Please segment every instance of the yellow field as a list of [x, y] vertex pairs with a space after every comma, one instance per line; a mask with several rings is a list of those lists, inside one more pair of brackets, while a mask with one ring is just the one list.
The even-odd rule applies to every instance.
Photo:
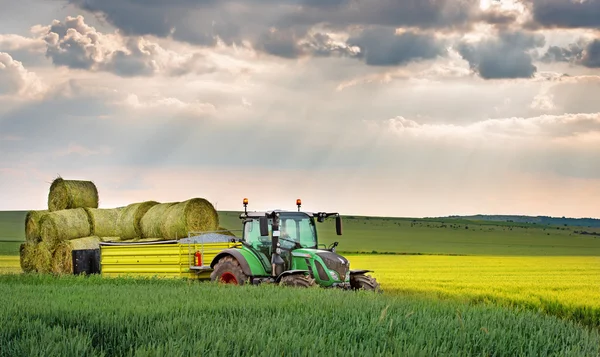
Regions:
[[19, 260], [19, 256], [0, 256], [0, 274], [17, 273], [21, 273], [20, 263]]
[[412, 294], [436, 297], [459, 299], [480, 302], [489, 302], [538, 310], [558, 316], [569, 318], [595, 326], [600, 326], [600, 257], [488, 257], [456, 256], [404, 256], [382, 255], [357, 255], [349, 257], [352, 269], [368, 269], [376, 271], [371, 274], [377, 278], [385, 292], [395, 294]]

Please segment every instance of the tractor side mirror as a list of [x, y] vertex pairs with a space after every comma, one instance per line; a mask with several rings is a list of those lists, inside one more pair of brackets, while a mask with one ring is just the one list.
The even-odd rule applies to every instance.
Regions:
[[336, 229], [337, 235], [342, 235], [342, 219], [340, 215], [336, 216]]
[[268, 217], [264, 216], [259, 218], [260, 231], [260, 235], [263, 236], [269, 236], [269, 231], [268, 226], [269, 222], [268, 221]]

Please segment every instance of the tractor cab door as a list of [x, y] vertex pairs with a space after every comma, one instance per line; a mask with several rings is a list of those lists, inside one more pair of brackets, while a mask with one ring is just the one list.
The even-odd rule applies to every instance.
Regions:
[[257, 218], [252, 220], [249, 220], [244, 223], [244, 228], [243, 239], [251, 246], [253, 251], [258, 257], [267, 273], [271, 273], [272, 269], [271, 263], [272, 247], [272, 243], [271, 239], [272, 233], [271, 220], [269, 220], [269, 236], [261, 236], [259, 221]]

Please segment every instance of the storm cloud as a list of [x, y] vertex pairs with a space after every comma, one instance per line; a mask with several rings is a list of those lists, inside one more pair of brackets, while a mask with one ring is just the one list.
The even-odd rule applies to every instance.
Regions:
[[550, 28], [558, 27], [561, 28], [596, 28], [600, 26], [600, 0], [533, 0], [532, 5], [532, 14], [534, 19], [539, 25]]
[[511, 78], [531, 78], [537, 70], [529, 50], [543, 46], [545, 42], [544, 37], [540, 35], [522, 32], [502, 32], [498, 38], [490, 39], [475, 43], [471, 43], [463, 42], [458, 45], [458, 50], [462, 57], [469, 62], [471, 69], [477, 73], [483, 78], [488, 79]]
[[358, 46], [361, 50], [359, 57], [364, 59], [365, 63], [369, 65], [384, 66], [403, 65], [415, 60], [428, 59], [433, 59], [446, 53], [444, 43], [438, 40], [432, 35], [407, 32], [396, 34], [394, 30], [390, 28], [378, 28], [366, 30], [356, 37], [348, 39], [347, 43], [351, 46]]

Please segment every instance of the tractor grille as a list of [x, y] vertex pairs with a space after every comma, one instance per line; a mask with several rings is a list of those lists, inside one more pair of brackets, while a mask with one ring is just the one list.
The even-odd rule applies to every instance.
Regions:
[[335, 253], [331, 252], [320, 252], [316, 254], [323, 259], [323, 261], [328, 268], [337, 272], [341, 281], [344, 281], [349, 270], [349, 261], [345, 258]]

